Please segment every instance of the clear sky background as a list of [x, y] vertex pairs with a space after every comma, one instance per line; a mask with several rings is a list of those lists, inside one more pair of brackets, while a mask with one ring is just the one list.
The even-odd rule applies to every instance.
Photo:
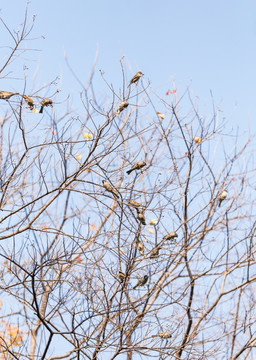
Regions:
[[[251, 134], [256, 133], [256, 0], [250, 0], [185, 0], [72, 0], [30, 0], [28, 17], [36, 16], [35, 26], [29, 38], [37, 39], [24, 45], [30, 50], [24, 54], [8, 68], [13, 71], [6, 79], [0, 78], [0, 90], [23, 91], [24, 81], [24, 70], [27, 75], [27, 88], [36, 90], [59, 76], [61, 91], [59, 97], [61, 102], [70, 94], [75, 107], [79, 110], [81, 88], [66, 65], [64, 53], [82, 83], [86, 84], [97, 52], [98, 56], [95, 77], [95, 85], [103, 99], [106, 87], [98, 70], [103, 70], [107, 79], [117, 87], [122, 86], [122, 75], [120, 65], [120, 58], [125, 55], [128, 80], [140, 69], [145, 74], [145, 81], [150, 80], [152, 88], [157, 89], [158, 95], [164, 97], [167, 90], [172, 87], [172, 81], [175, 81], [178, 97], [189, 84], [194, 96], [198, 96], [202, 104], [210, 109], [211, 100], [210, 91], [212, 91], [216, 104], [220, 103], [223, 116], [227, 119], [229, 129], [238, 127], [242, 133], [247, 131]], [[12, 30], [16, 30], [18, 25], [23, 21], [26, 4], [26, 0], [11, 0], [1, 2], [1, 17]], [[0, 23], [0, 58], [1, 64], [10, 50], [7, 46], [11, 44], [11, 37]], [[61, 113], [61, 103], [57, 110]], [[66, 109], [63, 105], [63, 114]]]
[[[27, 48], [37, 49], [26, 54], [12, 66], [15, 74], [23, 75], [23, 64], [28, 67], [28, 88], [32, 86], [36, 74], [36, 88], [47, 83], [57, 76], [61, 76], [62, 100], [69, 92], [75, 100], [81, 89], [65, 64], [64, 54], [65, 52], [70, 64], [82, 82], [86, 83], [98, 48], [99, 54], [95, 78], [96, 86], [105, 88], [99, 73], [99, 69], [104, 70], [106, 78], [117, 86], [121, 86], [120, 58], [125, 55], [127, 63], [127, 76], [130, 77], [139, 69], [143, 71], [146, 80], [150, 80], [153, 89], [158, 89], [158, 94], [164, 97], [165, 92], [171, 85], [171, 81], [175, 80], [177, 93], [183, 91], [189, 84], [194, 95], [199, 97], [201, 102], [210, 102], [210, 89], [212, 92], [216, 103], [220, 103], [223, 114], [230, 122], [230, 126], [237, 125], [243, 131], [250, 129], [251, 133], [255, 132], [256, 103], [255, 99], [256, 89], [256, 41], [256, 2], [252, 0], [239, 1], [235, 0], [193, 0], [180, 1], [166, 0], [145, 0], [113, 1], [99, 0], [91, 1], [83, 0], [69, 1], [31, 0], [29, 7], [29, 17], [36, 13], [35, 27], [30, 37], [39, 39], [27, 44]], [[2, 4], [1, 16], [12, 29], [16, 29], [18, 24], [22, 21], [26, 2], [22, 0], [13, 0]], [[0, 46], [7, 45], [11, 39], [2, 26], [0, 30]], [[0, 47], [1, 58], [6, 54], [6, 48]], [[18, 85], [12, 82], [14, 91]], [[1, 83], [6, 87], [5, 79]]]

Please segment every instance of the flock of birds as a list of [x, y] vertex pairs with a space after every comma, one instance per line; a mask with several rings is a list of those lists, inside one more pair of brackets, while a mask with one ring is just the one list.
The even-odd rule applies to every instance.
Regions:
[[[7, 91], [0, 91], [0, 99], [9, 100], [12, 96], [17, 95], [22, 97], [28, 105], [29, 109], [33, 111], [36, 107], [34, 100], [29, 96]], [[145, 207], [133, 199], [129, 200], [129, 205], [135, 208], [137, 212], [137, 218], [142, 225], [146, 225], [146, 222], [143, 209], [145, 209]], [[116, 198], [120, 198], [118, 192], [110, 183], [108, 183], [105, 179], [102, 182], [105, 190], [113, 194]], [[129, 175], [135, 170], [139, 170], [146, 166], [146, 161], [139, 161], [132, 166], [132, 168], [125, 172]], [[43, 113], [43, 108], [49, 106], [53, 107], [53, 101], [48, 98], [44, 98], [40, 103], [41, 107], [40, 108], [39, 113]], [[139, 79], [144, 75], [141, 71], [138, 71], [133, 77], [130, 81], [128, 87], [132, 85], [138, 83]], [[144, 286], [148, 280], [148, 275], [144, 275], [141, 279], [140, 277], [133, 289]], [[153, 337], [159, 337], [163, 339], [168, 339], [172, 337], [172, 333], [165, 331], [152, 336]], [[179, 236], [176, 232], [171, 232], [163, 237], [163, 242], [169, 240], [173, 240]], [[150, 259], [157, 258], [159, 255], [160, 246], [156, 246], [150, 253]], [[129, 103], [126, 101], [122, 101], [119, 106], [117, 111], [118, 116], [124, 109], [128, 107]], [[228, 194], [227, 190], [223, 190], [219, 197], [219, 206], [221, 206], [221, 203], [226, 199]], [[144, 246], [142, 242], [138, 240], [137, 247], [139, 252], [143, 257], [144, 253]], [[125, 282], [126, 276], [122, 271], [119, 271], [118, 276], [121, 284]]]
[[[146, 222], [143, 209], [145, 209], [145, 207], [136, 201], [131, 199], [128, 204], [136, 209], [137, 213], [137, 218], [142, 225], [146, 225]], [[119, 197], [118, 191], [109, 183], [105, 179], [102, 182], [105, 190], [113, 194], [116, 198], [120, 198]], [[129, 174], [136, 170], [140, 170], [146, 166], [146, 161], [139, 161], [132, 166], [126, 173]], [[133, 289], [144, 286], [147, 282], [149, 278], [148, 275], [144, 275], [143, 277], [139, 278], [136, 284]], [[129, 83], [128, 87], [132, 85], [137, 83], [138, 81], [143, 75], [141, 71], [138, 71], [134, 76]], [[172, 333], [165, 331], [152, 336], [153, 337], [159, 337], [163, 339], [168, 339], [172, 337]], [[162, 242], [169, 240], [173, 240], [179, 236], [176, 232], [171, 232], [163, 237]], [[150, 252], [150, 259], [157, 258], [159, 255], [159, 250], [162, 248], [158, 245]], [[223, 201], [227, 198], [228, 194], [227, 190], [225, 188], [221, 193], [218, 199], [220, 208]], [[118, 116], [124, 109], [128, 107], [129, 103], [126, 101], [122, 101], [117, 110]], [[137, 248], [139, 252], [143, 257], [144, 253], [144, 246], [142, 242], [138, 240]], [[118, 276], [120, 283], [123, 284], [126, 279], [126, 275], [121, 271], [119, 271]]]
[[[36, 105], [33, 99], [30, 97], [26, 95], [18, 93], [19, 92], [0, 91], [0, 99], [7, 100], [9, 100], [12, 96], [16, 95], [20, 96], [24, 99], [28, 106], [31, 111], [35, 110], [36, 109]], [[40, 103], [41, 107], [40, 108], [39, 113], [43, 113], [44, 106], [45, 107], [49, 106], [53, 107], [53, 102], [51, 99], [47, 98], [43, 98], [43, 99]], [[38, 113], [38, 110], [37, 111]]]
[[[146, 225], [145, 217], [142, 209], [146, 207], [139, 203], [134, 200], [130, 199], [128, 204], [136, 209], [137, 213], [137, 218], [142, 225]], [[113, 194], [116, 198], [120, 198], [119, 197], [118, 191], [109, 183], [105, 180], [103, 180], [103, 186], [105, 190]], [[140, 161], [136, 163], [126, 172], [128, 175], [135, 170], [139, 170], [146, 166], [146, 161]], [[148, 275], [144, 275], [141, 279], [140, 277], [133, 289], [144, 286], [148, 280]], [[163, 339], [168, 339], [172, 337], [172, 333], [165, 331], [152, 336], [153, 337], [159, 337]], [[179, 235], [175, 232], [171, 232], [163, 237], [163, 241], [175, 239]], [[150, 257], [151, 259], [159, 257], [160, 246], [156, 246], [151, 252]], [[138, 240], [137, 247], [139, 252], [143, 257], [144, 253], [144, 246], [142, 242]], [[119, 271], [118, 276], [120, 283], [122, 284], [125, 282], [126, 276], [122, 271]]]

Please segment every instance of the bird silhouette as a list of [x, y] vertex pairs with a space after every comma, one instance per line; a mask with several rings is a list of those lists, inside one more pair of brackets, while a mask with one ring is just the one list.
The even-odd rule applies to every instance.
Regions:
[[119, 106], [117, 110], [117, 114], [120, 114], [123, 110], [129, 106], [129, 103], [126, 101], [122, 101]]
[[137, 162], [136, 164], [134, 164], [130, 170], [129, 170], [125, 172], [129, 175], [132, 171], [140, 169], [144, 167], [145, 165], [146, 167], [146, 162], [142, 161]]
[[44, 98], [41, 102], [41, 107], [39, 113], [43, 113], [44, 106], [45, 107], [49, 106], [53, 107], [53, 102], [52, 100], [48, 98]]
[[25, 95], [20, 95], [22, 96], [29, 107], [30, 110], [33, 110], [35, 106], [34, 102], [29, 96]]
[[141, 71], [138, 71], [133, 77], [130, 81], [129, 85], [128, 86], [128, 87], [132, 85], [133, 84], [137, 83], [140, 78], [144, 75]]
[[139, 279], [137, 283], [133, 288], [134, 289], [135, 289], [140, 286], [143, 286], [147, 283], [148, 279], [148, 275], [144, 275], [144, 277]]
[[220, 195], [219, 200], [219, 208], [221, 206], [222, 202], [226, 199], [228, 194], [227, 190], [223, 190]]
[[140, 241], [139, 241], [137, 246], [140, 254], [142, 257], [144, 254], [144, 246], [142, 242]]
[[164, 241], [169, 240], [171, 240], [179, 236], [178, 235], [176, 232], [171, 232], [169, 233], [163, 237], [163, 239]]
[[13, 96], [15, 95], [19, 95], [19, 93], [15, 92], [15, 93], [7, 91], [0, 91], [0, 99], [8, 100], [9, 99]]
[[119, 198], [119, 195], [116, 189], [105, 180], [102, 180], [103, 186], [107, 191], [111, 193], [115, 196]]
[[146, 225], [146, 222], [144, 214], [137, 209], [136, 208], [137, 212], [137, 219], [144, 225]]
[[130, 205], [137, 209], [141, 207], [143, 207], [143, 205], [131, 199], [130, 198], [129, 203]]
[[153, 249], [150, 254], [150, 259], [153, 259], [159, 257], [159, 251], [160, 249], [161, 248], [157, 247]]
[[169, 332], [161, 332], [161, 333], [151, 336], [154, 337], [159, 337], [163, 339], [168, 339], [172, 337], [172, 334]]
[[119, 271], [118, 276], [118, 277], [120, 281], [120, 283], [123, 283], [125, 279], [125, 274], [121, 271]]

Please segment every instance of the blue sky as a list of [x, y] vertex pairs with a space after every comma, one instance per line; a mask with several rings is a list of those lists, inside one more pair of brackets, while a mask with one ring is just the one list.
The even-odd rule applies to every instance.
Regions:
[[[196, 0], [192, 1], [154, 0], [97, 0], [93, 1], [81, 0], [72, 1], [62, 0], [31, 0], [28, 13], [30, 19], [34, 13], [36, 17], [34, 29], [30, 36], [34, 41], [26, 42], [25, 46], [31, 50], [22, 55], [10, 68], [13, 72], [7, 79], [0, 79], [1, 83], [0, 90], [22, 91], [24, 85], [23, 72], [27, 66], [27, 89], [38, 89], [60, 75], [60, 86], [62, 91], [59, 95], [61, 103], [69, 93], [79, 111], [81, 88], [70, 72], [65, 61], [64, 53], [81, 82], [87, 82], [97, 50], [99, 53], [95, 76], [95, 85], [103, 99], [106, 87], [101, 78], [99, 70], [103, 70], [107, 79], [117, 87], [121, 86], [122, 80], [120, 65], [120, 58], [125, 55], [128, 80], [140, 69], [145, 75], [145, 80], [150, 80], [152, 88], [157, 89], [158, 94], [163, 97], [174, 79], [178, 95], [189, 85], [194, 96], [198, 96], [204, 108], [211, 109], [211, 90], [216, 103], [221, 103], [222, 115], [227, 118], [228, 129], [239, 126], [241, 132], [256, 133], [256, 68], [256, 2], [252, 0], [239, 1], [235, 0]], [[11, 0], [1, 5], [1, 16], [10, 28], [16, 30], [18, 25], [23, 21], [26, 0]], [[0, 62], [7, 53], [11, 38], [5, 28], [0, 25]], [[56, 110], [62, 111], [60, 104]]]
[[[255, 131], [256, 104], [255, 100], [256, 88], [256, 49], [255, 45], [256, 31], [256, 5], [255, 1], [218, 0], [213, 2], [204, 0], [186, 1], [161, 0], [155, 1], [150, 0], [110, 1], [101, 0], [95, 1], [80, 0], [74, 1], [46, 1], [32, 0], [29, 6], [29, 16], [36, 14], [36, 23], [30, 38], [39, 38], [26, 46], [39, 50], [30, 52], [23, 56], [19, 63], [14, 64], [16, 75], [22, 70], [22, 61], [29, 69], [28, 83], [32, 81], [36, 72], [37, 85], [44, 85], [60, 74], [63, 99], [66, 94], [70, 92], [74, 100], [81, 89], [72, 76], [65, 63], [64, 52], [81, 81], [87, 81], [98, 47], [99, 55], [95, 79], [96, 84], [104, 90], [104, 85], [100, 77], [99, 69], [104, 70], [107, 79], [119, 86], [121, 82], [120, 57], [125, 55], [127, 63], [127, 77], [132, 76], [139, 68], [143, 71], [146, 79], [150, 80], [153, 88], [158, 89], [159, 95], [163, 96], [168, 88], [171, 80], [175, 80], [177, 90], [183, 91], [189, 84], [193, 94], [199, 97], [202, 104], [210, 101], [210, 89], [217, 104], [221, 101], [221, 108], [224, 112], [224, 116], [243, 131], [250, 127], [250, 133]], [[12, 29], [16, 29], [18, 24], [22, 21], [26, 1], [16, 0], [3, 4], [0, 15]], [[9, 35], [1, 28], [1, 44], [8, 44]], [[1, 48], [1, 53], [5, 54], [5, 49]]]

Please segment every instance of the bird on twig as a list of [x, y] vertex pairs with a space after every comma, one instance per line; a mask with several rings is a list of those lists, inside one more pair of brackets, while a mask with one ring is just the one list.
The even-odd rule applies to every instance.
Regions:
[[25, 95], [21, 95], [27, 104], [30, 110], [33, 110], [35, 106], [34, 102], [29, 96]]
[[148, 275], [144, 275], [144, 277], [139, 279], [137, 283], [133, 288], [134, 289], [135, 289], [140, 286], [143, 286], [147, 283], [148, 279]]
[[13, 96], [15, 95], [19, 95], [19, 93], [15, 92], [15, 93], [7, 91], [0, 91], [0, 99], [8, 100], [9, 99]]
[[137, 208], [144, 207], [143, 205], [131, 199], [130, 198], [129, 203], [130, 205], [137, 209]]
[[219, 208], [221, 206], [222, 202], [226, 199], [228, 194], [227, 190], [223, 190], [220, 195], [219, 200]]
[[105, 180], [102, 180], [103, 186], [107, 191], [111, 193], [115, 196], [119, 198], [119, 195], [116, 189]]
[[141, 71], [138, 71], [133, 77], [130, 81], [130, 82], [128, 86], [128, 87], [132, 85], [130, 84], [134, 84], [137, 83], [140, 78], [144, 75]]
[[44, 106], [45, 107], [49, 106], [53, 107], [53, 102], [52, 100], [48, 98], [44, 98], [41, 102], [41, 107], [39, 113], [43, 113]]
[[151, 336], [154, 337], [159, 337], [163, 339], [168, 339], [172, 337], [172, 334], [169, 332], [161, 332], [161, 333]]
[[159, 257], [159, 251], [160, 249], [161, 248], [157, 247], [153, 249], [150, 254], [150, 259], [153, 259]]
[[178, 234], [175, 232], [171, 232], [169, 233], [163, 237], [164, 242], [165, 241], [168, 240], [172, 240], [177, 237], [178, 237]]
[[146, 222], [144, 214], [137, 209], [136, 208], [137, 212], [137, 219], [144, 225], [146, 225]]
[[142, 257], [144, 254], [144, 246], [142, 242], [140, 241], [139, 241], [137, 246], [140, 254]]
[[126, 101], [122, 101], [119, 106], [117, 110], [117, 114], [120, 114], [123, 110], [129, 106], [129, 103]]
[[119, 271], [118, 276], [118, 277], [120, 281], [120, 283], [123, 283], [125, 279], [125, 274], [121, 271]]
[[129, 175], [132, 171], [140, 169], [144, 167], [145, 165], [146, 167], [146, 162], [142, 161], [137, 162], [136, 164], [134, 164], [130, 170], [129, 170], [125, 172]]

